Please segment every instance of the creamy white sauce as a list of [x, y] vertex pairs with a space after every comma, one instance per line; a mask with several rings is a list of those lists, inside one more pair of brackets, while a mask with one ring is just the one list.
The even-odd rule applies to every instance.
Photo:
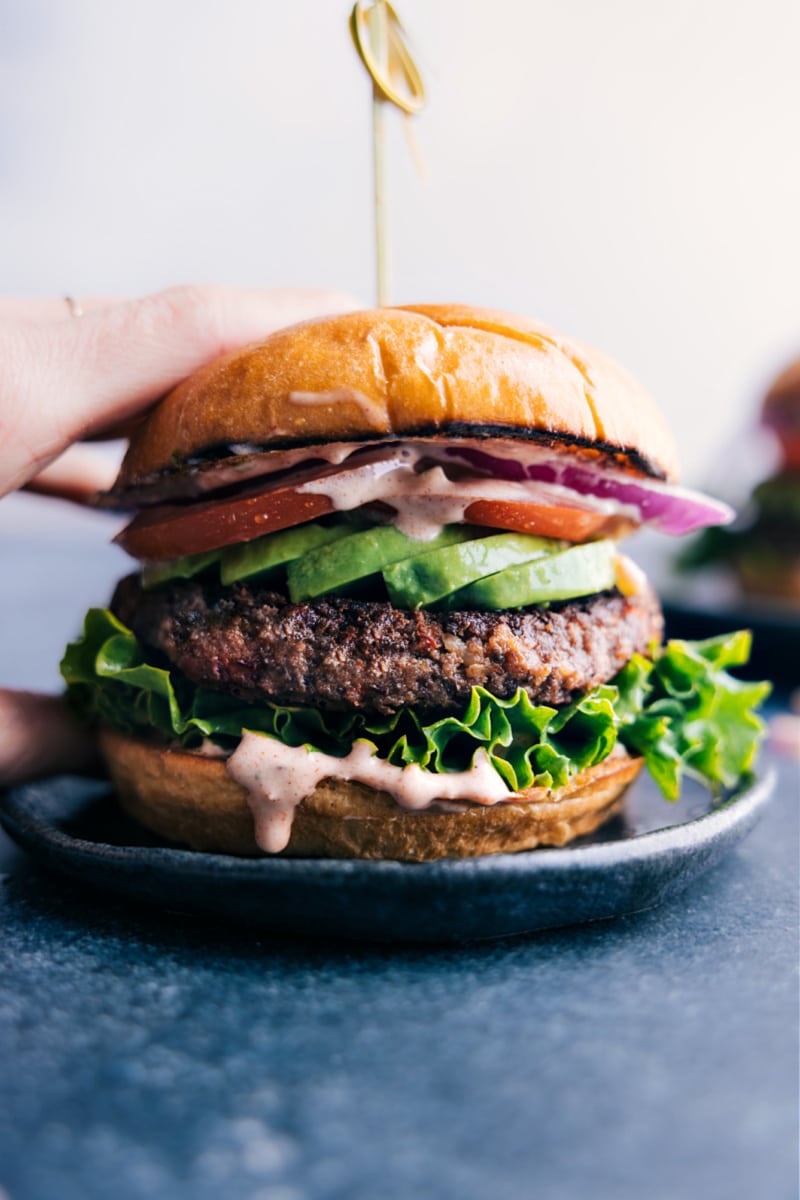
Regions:
[[475, 475], [467, 478], [452, 479], [438, 465], [422, 471], [416, 469], [423, 455], [408, 445], [397, 451], [395, 456], [336, 474], [310, 480], [298, 487], [297, 491], [326, 495], [336, 511], [348, 511], [376, 501], [384, 501], [397, 512], [391, 521], [404, 533], [419, 540], [431, 540], [447, 524], [463, 522], [466, 509], [475, 501], [482, 500], [567, 506], [610, 516], [623, 514], [635, 519], [639, 511], [616, 501], [581, 495], [562, 485], [537, 481], [515, 482]]
[[[229, 754], [224, 748], [218, 745], [208, 738], [203, 738], [200, 745], [192, 749], [192, 753], [200, 757], [213, 758], [226, 758]], [[176, 748], [180, 749], [180, 745], [178, 742]]]
[[238, 747], [226, 764], [230, 776], [246, 790], [254, 820], [256, 843], [267, 853], [276, 853], [288, 846], [295, 808], [327, 777], [362, 783], [392, 796], [399, 806], [410, 811], [417, 811], [459, 800], [487, 806], [516, 799], [493, 767], [484, 751], [478, 750], [469, 771], [440, 774], [427, 771], [415, 764], [401, 768], [378, 758], [369, 742], [357, 741], [346, 757], [340, 758], [302, 747], [290, 747], [269, 736], [245, 731]]
[[[433, 439], [410, 439], [393, 441], [388, 448], [385, 441], [335, 442], [310, 445], [284, 450], [264, 450], [255, 444], [239, 443], [230, 445], [231, 452], [239, 457], [237, 461], [223, 459], [218, 463], [194, 466], [183, 475], [168, 480], [169, 497], [180, 495], [191, 496], [291, 469], [313, 460], [335, 465], [344, 463], [354, 454], [377, 448], [387, 448], [392, 453], [409, 453], [415, 462], [426, 459], [454, 464], [459, 461], [452, 453], [460, 448], [484, 451], [488, 448], [493, 456], [523, 465], [547, 463], [556, 469], [580, 463], [583, 457], [579, 449], [571, 448], [562, 452], [518, 439]], [[324, 403], [332, 393], [299, 393], [293, 393], [297, 404]], [[608, 468], [605, 473], [609, 479], [631, 482], [631, 473]], [[584, 459], [589, 466], [596, 464], [596, 458], [588, 454]], [[648, 480], [648, 486], [654, 486], [654, 480]], [[354, 400], [353, 394], [348, 393], [348, 398]]]

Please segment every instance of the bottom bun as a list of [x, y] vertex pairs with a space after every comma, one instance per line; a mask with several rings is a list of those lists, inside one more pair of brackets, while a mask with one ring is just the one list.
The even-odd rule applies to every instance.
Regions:
[[[448, 857], [467, 857], [531, 849], [541, 845], [561, 846], [580, 835], [590, 833], [621, 808], [623, 793], [641, 769], [643, 759], [616, 755], [574, 777], [569, 787], [560, 789], [532, 788], [521, 801], [490, 806], [470, 805], [460, 812], [405, 811], [389, 795], [361, 784], [332, 779], [323, 781], [296, 809], [287, 856], [427, 861]], [[260, 855], [246, 790], [231, 779], [222, 759], [166, 748], [111, 731], [101, 733], [101, 746], [121, 807], [138, 822], [161, 837], [196, 850], [244, 856]]]

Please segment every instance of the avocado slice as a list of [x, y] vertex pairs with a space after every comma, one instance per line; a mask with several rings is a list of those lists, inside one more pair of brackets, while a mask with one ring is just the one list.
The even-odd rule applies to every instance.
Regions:
[[292, 527], [248, 542], [230, 546], [222, 551], [220, 571], [221, 582], [225, 585], [264, 573], [286, 564], [317, 548], [352, 534], [360, 526], [352, 521], [342, 521], [326, 525], [314, 522]]
[[166, 561], [156, 561], [143, 563], [141, 569], [141, 578], [143, 589], [148, 590], [173, 579], [184, 579], [193, 577], [215, 563], [220, 557], [220, 550], [213, 550]]
[[414, 555], [466, 540], [475, 536], [474, 527], [464, 525], [445, 526], [436, 537], [428, 541], [421, 541], [410, 537], [391, 525], [373, 527], [354, 533], [331, 544], [323, 545], [289, 563], [287, 570], [288, 592], [293, 603], [344, 590], [370, 576], [380, 573], [385, 567]]
[[590, 595], [614, 586], [615, 580], [614, 562], [618, 551], [615, 543], [608, 539], [573, 546], [559, 553], [533, 560], [518, 566], [510, 567], [470, 585], [449, 596], [445, 605], [449, 609], [470, 608], [494, 610], [510, 609]]
[[567, 549], [567, 542], [525, 534], [506, 533], [483, 537], [421, 553], [384, 568], [383, 576], [392, 603], [399, 607], [414, 608], [432, 604], [474, 582], [513, 566]]

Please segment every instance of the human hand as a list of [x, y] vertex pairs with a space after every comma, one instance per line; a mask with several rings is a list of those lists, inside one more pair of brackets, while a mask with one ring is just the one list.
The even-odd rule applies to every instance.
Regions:
[[[75, 306], [63, 300], [0, 300], [0, 496], [24, 486], [82, 501], [112, 483], [117, 467], [109, 457], [92, 453], [92, 446], [74, 444], [84, 439], [119, 437], [176, 383], [219, 355], [295, 321], [359, 307], [355, 301], [343, 294], [315, 290], [279, 289], [244, 291], [205, 287], [178, 287], [137, 300], [102, 298], [80, 301], [81, 316], [74, 315]], [[59, 771], [78, 771], [91, 768], [96, 753], [92, 739], [74, 720], [60, 698], [0, 688], [0, 786]]]
[[[358, 304], [343, 294], [303, 289], [237, 290], [194, 286], [174, 288], [137, 300], [81, 299], [78, 318], [65, 300], [0, 300], [0, 496], [40, 477], [32, 486], [80, 499], [111, 482], [108, 459], [96, 459], [85, 451], [55, 463], [67, 448], [84, 439], [123, 436], [150, 405], [205, 363], [242, 344], [263, 337], [276, 328], [315, 316], [354, 309]], [[96, 487], [92, 469], [100, 469]]]

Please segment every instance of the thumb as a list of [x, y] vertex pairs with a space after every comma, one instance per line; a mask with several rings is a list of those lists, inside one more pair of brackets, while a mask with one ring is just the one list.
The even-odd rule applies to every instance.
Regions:
[[97, 751], [91, 736], [76, 720], [61, 697], [31, 692], [0, 689], [0, 786], [12, 786], [27, 780], [57, 773], [83, 772], [97, 766]]
[[22, 485], [78, 438], [105, 433], [138, 414], [199, 367], [240, 344], [262, 338], [275, 329], [302, 319], [357, 307], [349, 297], [337, 293], [284, 289], [240, 291], [218, 287], [179, 287], [140, 299], [89, 311], [77, 319], [44, 324], [18, 321], [0, 329], [0, 360], [4, 368], [0, 394], [0, 494]]

